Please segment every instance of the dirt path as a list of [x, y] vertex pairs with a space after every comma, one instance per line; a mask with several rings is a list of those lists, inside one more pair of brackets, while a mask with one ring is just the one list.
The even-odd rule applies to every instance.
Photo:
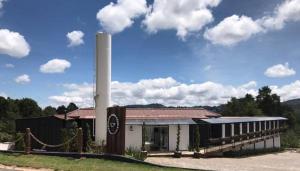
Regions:
[[51, 169], [43, 169], [45, 168], [38, 169], [27, 167], [23, 167], [11, 166], [7, 166], [0, 164], [0, 171], [54, 171]]
[[285, 151], [285, 152], [269, 154], [249, 157], [241, 158], [209, 158], [203, 159], [185, 158], [175, 159], [177, 158], [157, 157], [150, 157], [145, 160], [148, 162], [168, 166], [174, 166], [186, 168], [201, 169], [207, 170], [230, 171], [262, 171], [260, 170], [267, 171], [300, 171], [300, 153], [293, 151]]

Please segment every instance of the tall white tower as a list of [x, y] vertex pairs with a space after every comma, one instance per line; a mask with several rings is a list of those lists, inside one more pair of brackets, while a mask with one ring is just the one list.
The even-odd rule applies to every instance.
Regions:
[[104, 139], [106, 145], [107, 123], [107, 109], [110, 105], [111, 97], [111, 35], [107, 33], [104, 33], [100, 32], [96, 34], [96, 91], [95, 100], [96, 122], [96, 132], [95, 139], [97, 144], [101, 144]]

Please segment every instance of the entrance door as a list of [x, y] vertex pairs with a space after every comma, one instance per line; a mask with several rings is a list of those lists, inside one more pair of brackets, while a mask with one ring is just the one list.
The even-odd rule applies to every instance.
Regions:
[[169, 135], [168, 126], [147, 126], [146, 131], [147, 136], [146, 137], [146, 144], [150, 145], [149, 146], [150, 151], [168, 151], [169, 139], [168, 140]]

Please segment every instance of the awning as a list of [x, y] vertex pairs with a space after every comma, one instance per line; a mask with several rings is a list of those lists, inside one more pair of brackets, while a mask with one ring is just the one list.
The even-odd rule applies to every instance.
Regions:
[[144, 121], [145, 123], [145, 125], [179, 125], [177, 124], [182, 125], [186, 125], [197, 124], [191, 119], [175, 119], [169, 120], [165, 119], [161, 120], [163, 119], [153, 119], [141, 120], [137, 119], [133, 119], [131, 120], [126, 120], [126, 125], [142, 125]]
[[211, 124], [232, 123], [236, 123], [247, 122], [266, 121], [272, 121], [283, 120], [287, 120], [286, 118], [282, 117], [221, 117], [217, 118], [213, 118], [203, 119], [200, 120]]

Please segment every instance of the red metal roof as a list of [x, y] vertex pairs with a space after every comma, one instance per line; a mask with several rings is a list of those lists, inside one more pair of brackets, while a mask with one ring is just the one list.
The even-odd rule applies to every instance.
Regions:
[[[126, 119], [191, 119], [193, 118], [202, 119], [214, 117], [220, 117], [221, 115], [214, 112], [212, 112], [202, 108], [126, 108]], [[93, 108], [83, 108], [75, 110], [69, 113], [68, 112], [68, 117], [72, 118], [87, 119], [94, 119], [95, 117], [95, 109]]]

